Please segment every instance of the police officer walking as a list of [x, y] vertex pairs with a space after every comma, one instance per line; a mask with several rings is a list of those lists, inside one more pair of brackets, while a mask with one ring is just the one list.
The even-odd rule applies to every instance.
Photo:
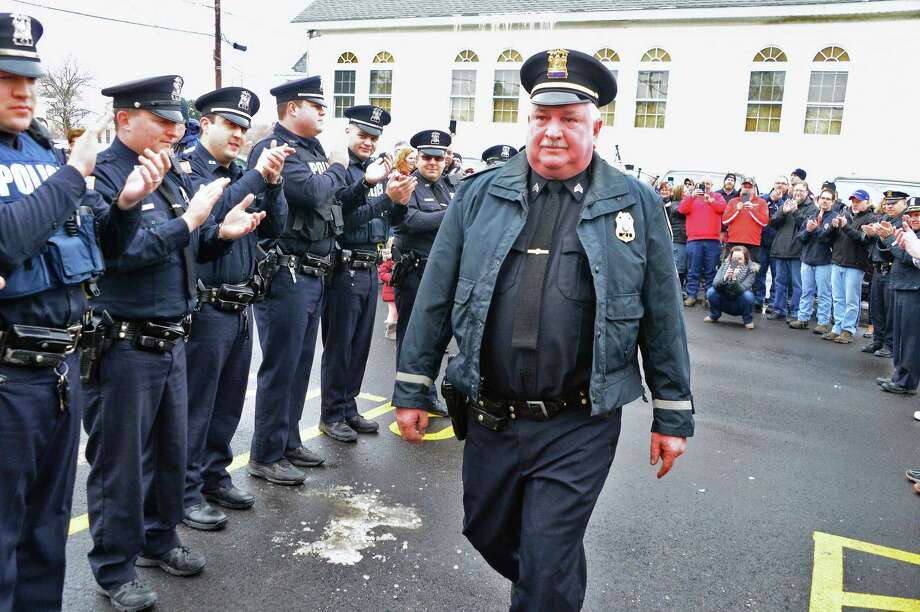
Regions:
[[112, 258], [123, 252], [139, 225], [137, 201], [149, 187], [138, 169], [124, 186], [125, 199], [110, 209], [85, 181], [95, 167], [97, 131], [112, 119], [108, 115], [76, 141], [66, 166], [47, 134], [33, 118], [37, 101], [37, 80], [43, 72], [36, 46], [44, 30], [39, 21], [22, 14], [0, 13], [0, 296], [0, 508], [0, 610], [60, 610], [65, 569], [65, 554], [77, 460], [83, 399], [76, 349], [87, 305], [84, 291], [102, 271], [103, 253]]
[[254, 433], [248, 470], [251, 475], [277, 484], [298, 486], [307, 477], [300, 467], [317, 467], [325, 461], [301, 443], [299, 424], [304, 407], [324, 299], [324, 279], [331, 272], [335, 255], [335, 238], [343, 229], [341, 209], [333, 201], [336, 192], [350, 183], [347, 172], [348, 154], [337, 149], [328, 157], [316, 136], [322, 131], [326, 110], [320, 77], [309, 77], [277, 86], [270, 91], [277, 101], [278, 121], [270, 135], [253, 147], [248, 166], [254, 167], [263, 150], [274, 141], [291, 146], [296, 151], [286, 159], [282, 172], [284, 193], [288, 204], [288, 216], [283, 233], [272, 253], [281, 269], [273, 275], [271, 293], [254, 307], [263, 359], [258, 375]]
[[343, 113], [350, 120], [346, 131], [349, 153], [348, 177], [351, 185], [338, 191], [336, 199], [343, 209], [345, 225], [344, 234], [338, 240], [341, 250], [327, 294], [322, 322], [323, 352], [321, 366], [321, 415], [319, 429], [332, 439], [343, 442], [355, 442], [359, 433], [376, 433], [379, 424], [358, 415], [356, 398], [360, 391], [370, 350], [377, 303], [377, 252], [388, 239], [388, 216], [395, 203], [405, 205], [418, 179], [398, 174], [383, 187], [391, 164], [386, 157], [372, 164], [370, 160], [384, 127], [390, 123], [390, 114], [383, 108], [367, 105], [347, 108]]
[[228, 517], [204, 500], [232, 509], [246, 509], [254, 505], [254, 496], [234, 485], [226, 469], [233, 459], [230, 443], [240, 421], [246, 393], [252, 350], [252, 317], [250, 303], [264, 297], [264, 281], [257, 277], [258, 239], [276, 240], [281, 235], [288, 212], [282, 188], [281, 170], [285, 159], [294, 150], [286, 145], [264, 148], [254, 168], [243, 172], [235, 162], [260, 102], [255, 92], [239, 87], [226, 87], [201, 95], [194, 106], [202, 115], [200, 141], [187, 157], [192, 185], [195, 190], [219, 178], [229, 179], [230, 183], [213, 209], [215, 220], [220, 223], [234, 205], [250, 194], [257, 196], [252, 208], [268, 213], [257, 231], [240, 239], [229, 253], [212, 262], [198, 264], [198, 306], [192, 320], [192, 331], [186, 348], [190, 367], [188, 373], [189, 416], [188, 431], [188, 463], [185, 492], [185, 524], [196, 529], [215, 530], [223, 527]]
[[[88, 556], [99, 589], [119, 610], [138, 610], [155, 605], [158, 596], [137, 580], [135, 566], [158, 567], [171, 575], [188, 576], [201, 572], [207, 561], [181, 544], [175, 527], [184, 517], [188, 406], [185, 341], [189, 316], [197, 301], [195, 260], [206, 261], [225, 255], [236, 239], [254, 230], [266, 213], [246, 213], [251, 195], [227, 212], [218, 226], [209, 216], [228, 179], [214, 180], [187, 202], [192, 187], [187, 177], [171, 165], [168, 153], [179, 135], [182, 77], [171, 75], [134, 81], [102, 90], [103, 95], [113, 97], [117, 139], [96, 159], [95, 187], [113, 207], [140, 201], [141, 227], [121, 257], [106, 257], [106, 275], [99, 281], [101, 296], [92, 302], [96, 310], [106, 312], [101, 321], [110, 345], [100, 356], [95, 383], [88, 386], [85, 427], [89, 435], [86, 454], [91, 467], [87, 482], [88, 509], [93, 546]], [[142, 198], [131, 197], [128, 187], [139, 159], [144, 166], [144, 179], [154, 186]]]
[[[419, 181], [402, 216], [398, 214], [393, 216], [396, 238], [394, 246], [394, 257], [395, 263], [392, 283], [395, 289], [395, 301], [400, 314], [396, 328], [397, 360], [401, 352], [402, 342], [411, 318], [420, 282], [428, 261], [431, 248], [454, 193], [452, 184], [443, 176], [445, 164], [445, 154], [451, 143], [451, 136], [446, 132], [435, 130], [424, 130], [411, 137], [410, 143], [418, 152], [417, 168], [413, 174]], [[433, 414], [447, 416], [446, 410], [441, 405], [436, 388], [432, 385], [429, 391], [429, 401], [425, 407]]]
[[464, 452], [464, 533], [491, 566], [513, 583], [511, 610], [579, 610], [587, 585], [583, 534], [612, 462], [620, 429], [621, 407], [644, 394], [636, 350], [642, 350], [644, 374], [653, 398], [650, 463], [664, 462], [657, 476], [666, 474], [694, 431], [688, 352], [669, 229], [659, 197], [648, 186], [612, 168], [593, 152], [602, 123], [598, 108], [615, 98], [616, 81], [603, 64], [587, 54], [555, 48], [529, 58], [521, 68], [521, 81], [533, 101], [526, 153], [469, 178], [448, 210], [431, 253], [400, 355], [393, 400], [401, 433], [410, 442], [420, 441], [429, 420], [423, 408], [452, 330], [461, 351], [448, 364], [446, 377], [468, 401], [469, 418], [455, 421], [455, 431], [469, 424]]

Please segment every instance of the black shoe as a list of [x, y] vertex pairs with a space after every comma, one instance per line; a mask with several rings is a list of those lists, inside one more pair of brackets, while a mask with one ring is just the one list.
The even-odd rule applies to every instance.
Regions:
[[877, 385], [881, 386], [886, 383], [888, 384], [892, 383], [891, 378], [881, 378], [881, 377], [875, 379]]
[[774, 311], [773, 305], [767, 304], [764, 309], [764, 313], [768, 314], [772, 314]]
[[910, 481], [914, 483], [920, 483], [920, 470], [907, 469], [905, 473], [905, 477]]
[[191, 551], [183, 545], [179, 545], [160, 557], [147, 557], [142, 554], [137, 558], [135, 565], [142, 567], [158, 567], [170, 575], [185, 577], [196, 575], [200, 573], [206, 565], [206, 560], [204, 556]]
[[769, 320], [781, 320], [785, 321], [786, 317], [786, 313], [778, 313], [772, 309], [766, 317]]
[[894, 355], [891, 350], [885, 347], [883, 347], [873, 352], [874, 356], [882, 358], [890, 358]]
[[881, 387], [883, 391], [895, 394], [904, 395], [916, 395], [916, 390], [903, 387], [892, 382], [882, 383]]
[[324, 463], [325, 459], [320, 456], [306, 447], [302, 446], [295, 449], [290, 449], [285, 452], [285, 458], [297, 467], [318, 467]]
[[108, 591], [96, 583], [96, 591], [109, 599], [112, 606], [120, 612], [137, 612], [150, 609], [158, 604], [158, 594], [141, 584], [136, 578], [130, 582], [121, 585]]
[[435, 399], [429, 406], [426, 411], [437, 417], [446, 418], [450, 416], [440, 399]]
[[240, 510], [251, 508], [255, 502], [255, 497], [251, 494], [231, 484], [230, 486], [207, 491], [202, 491], [202, 495], [208, 501], [227, 508]]
[[182, 522], [189, 527], [199, 530], [208, 531], [214, 531], [222, 529], [226, 525], [227, 519], [226, 515], [210, 505], [206, 504], [197, 504], [186, 508], [184, 517]]
[[326, 423], [321, 421], [319, 424], [319, 430], [331, 438], [338, 441], [349, 443], [357, 441], [357, 432], [349, 426], [347, 422], [343, 420], [332, 423]]
[[869, 344], [862, 347], [860, 352], [869, 353], [874, 353], [882, 348], [882, 344], [873, 342]]
[[346, 421], [349, 427], [358, 433], [377, 433], [379, 429], [379, 424], [375, 421], [366, 419], [360, 415], [356, 415], [354, 416], [346, 417]]
[[295, 467], [286, 459], [282, 459], [272, 464], [262, 464], [251, 461], [248, 463], [247, 470], [251, 476], [264, 479], [272, 483], [289, 486], [302, 484], [307, 476], [300, 470]]

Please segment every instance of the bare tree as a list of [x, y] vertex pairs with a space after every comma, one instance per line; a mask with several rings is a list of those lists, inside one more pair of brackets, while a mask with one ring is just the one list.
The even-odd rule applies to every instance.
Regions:
[[78, 125], [91, 111], [83, 107], [82, 90], [91, 84], [93, 77], [81, 67], [77, 60], [69, 56], [60, 66], [50, 68], [40, 80], [39, 95], [48, 101], [48, 109], [46, 115], [49, 125], [55, 135], [62, 138], [66, 136], [68, 130]]

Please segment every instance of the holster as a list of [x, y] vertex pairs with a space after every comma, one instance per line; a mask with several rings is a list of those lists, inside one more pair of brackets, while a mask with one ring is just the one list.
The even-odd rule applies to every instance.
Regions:
[[444, 377], [441, 386], [441, 393], [444, 398], [452, 424], [454, 433], [456, 438], [461, 441], [465, 439], [467, 434], [469, 402], [467, 397], [461, 393]]
[[414, 252], [410, 251], [400, 256], [395, 262], [391, 274], [391, 279], [390, 284], [394, 287], [400, 287], [407, 276], [418, 264], [418, 257]]
[[262, 255], [256, 266], [256, 273], [252, 280], [252, 285], [256, 292], [253, 302], [254, 301], [258, 302], [264, 300], [266, 296], [270, 294], [273, 278], [280, 268], [277, 249], [271, 249], [266, 252], [259, 247], [258, 252]]
[[14, 324], [0, 334], [0, 362], [11, 365], [41, 367], [56, 367], [66, 360], [67, 356], [76, 350], [81, 331], [80, 324], [67, 329], [50, 328], [37, 326]]
[[85, 383], [98, 381], [99, 363], [103, 354], [111, 344], [111, 340], [105, 332], [113, 325], [112, 318], [106, 310], [99, 315], [91, 310], [84, 316], [83, 327], [79, 345], [80, 359], [80, 379]]

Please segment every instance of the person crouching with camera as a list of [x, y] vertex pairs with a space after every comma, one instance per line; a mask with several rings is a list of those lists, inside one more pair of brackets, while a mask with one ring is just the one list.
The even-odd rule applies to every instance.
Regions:
[[713, 323], [718, 321], [723, 313], [742, 317], [745, 327], [750, 330], [754, 328], [752, 311], [754, 300], [752, 289], [757, 272], [756, 265], [751, 262], [750, 254], [747, 248], [743, 246], [736, 246], [731, 249], [728, 256], [716, 274], [713, 284], [707, 291], [707, 298], [711, 313], [705, 317], [704, 321]]

